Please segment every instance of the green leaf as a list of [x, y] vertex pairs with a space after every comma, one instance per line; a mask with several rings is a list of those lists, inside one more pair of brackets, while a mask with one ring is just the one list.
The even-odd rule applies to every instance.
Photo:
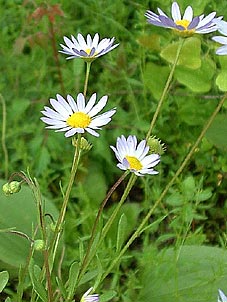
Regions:
[[227, 257], [226, 250], [214, 247], [202, 246], [183, 246], [178, 250], [171, 248], [160, 252], [154, 257], [150, 257], [150, 262], [147, 261], [149, 255], [146, 255], [146, 260], [141, 270], [143, 272], [142, 281], [143, 286], [141, 288], [138, 299], [139, 302], [146, 302], [150, 301], [155, 302], [198, 302], [217, 301], [217, 290], [220, 288], [226, 288], [227, 270], [226, 261], [227, 263]]
[[[179, 56], [179, 59], [177, 65], [178, 65], [189, 68], [190, 69], [196, 69], [200, 68], [201, 64], [201, 58], [200, 54], [201, 50], [201, 42], [199, 38], [194, 37], [190, 37], [185, 40]], [[164, 48], [161, 52], [161, 57], [163, 58], [170, 63], [174, 63], [176, 56], [177, 51], [179, 46], [181, 42], [177, 42], [170, 44]]]
[[[26, 234], [31, 237], [33, 233], [33, 229], [37, 224], [37, 208], [35, 202], [34, 197], [30, 189], [25, 185], [23, 185], [21, 191], [11, 196], [5, 196], [1, 189], [0, 196], [0, 229], [6, 229], [13, 228]], [[18, 236], [14, 234], [4, 232], [0, 232], [0, 260], [14, 267], [18, 267], [22, 266], [26, 263], [26, 259], [30, 249], [30, 242], [24, 238]], [[49, 200], [45, 199], [45, 209], [46, 213], [50, 213], [56, 220], [58, 216], [58, 212], [55, 206]], [[37, 262], [41, 264], [42, 258], [37, 252], [35, 258]], [[0, 188], [6, 182], [4, 181], [0, 181]], [[41, 235], [38, 233], [37, 237]]]
[[100, 298], [100, 302], [105, 302], [109, 301], [114, 298], [117, 294], [116, 291], [112, 290], [108, 290], [108, 291], [101, 295]]
[[79, 272], [79, 264], [78, 262], [74, 262], [70, 267], [69, 273], [68, 286], [68, 297], [72, 297], [74, 293], [75, 287], [76, 285]]
[[212, 81], [213, 76], [215, 71], [215, 66], [213, 61], [207, 58], [204, 58], [200, 67], [200, 68], [196, 69], [192, 72], [189, 67], [181, 66], [177, 67], [175, 71], [175, 76], [179, 83], [183, 84], [184, 85], [194, 92], [198, 93], [202, 93], [207, 92], [211, 89]]
[[119, 252], [121, 248], [123, 243], [124, 243], [125, 237], [127, 226], [127, 218], [124, 213], [123, 213], [120, 218], [119, 220], [117, 234], [116, 251]]
[[227, 91], [227, 72], [226, 70], [222, 70], [219, 74], [216, 79], [216, 84], [221, 91]]
[[123, 220], [122, 222], [124, 229], [124, 239], [123, 237], [123, 233], [119, 236], [122, 236], [120, 240], [121, 240], [121, 244], [122, 244], [133, 230], [137, 223], [138, 217], [140, 212], [140, 208], [138, 204], [136, 203], [131, 202], [130, 204], [124, 204], [119, 211], [108, 233], [108, 235], [111, 239], [114, 244], [116, 243], [116, 239], [119, 234], [119, 225], [120, 217], [121, 217], [123, 213], [125, 216], [124, 220], [127, 221], [127, 225]]
[[7, 284], [7, 283], [9, 279], [9, 273], [7, 271], [3, 271], [1, 272], [0, 273], [0, 293], [1, 293]]
[[29, 266], [29, 272], [31, 280], [33, 287], [33, 288], [37, 294], [41, 299], [44, 302], [45, 302], [49, 299], [47, 299], [47, 294], [46, 290], [44, 286], [41, 282], [40, 279], [41, 269], [36, 265], [34, 265], [34, 261], [31, 261], [30, 265]]
[[218, 114], [211, 125], [206, 134], [207, 139], [212, 142], [215, 146], [224, 150], [227, 150], [227, 115], [225, 114]]
[[169, 73], [170, 69], [166, 66], [161, 66], [150, 62], [147, 64], [146, 65], [144, 73], [144, 82], [147, 87], [151, 92], [153, 95], [155, 99], [159, 100], [161, 96], [163, 90], [165, 86]]

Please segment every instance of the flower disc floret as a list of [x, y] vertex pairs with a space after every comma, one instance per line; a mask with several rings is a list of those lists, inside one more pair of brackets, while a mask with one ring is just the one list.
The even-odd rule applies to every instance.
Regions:
[[63, 48], [59, 52], [63, 53], [70, 56], [66, 58], [68, 59], [79, 58], [85, 59], [87, 61], [92, 61], [98, 57], [99, 57], [109, 52], [118, 46], [120, 44], [114, 44], [114, 42], [115, 38], [105, 38], [101, 40], [100, 41], [99, 34], [97, 33], [95, 34], [93, 40], [90, 34], [88, 34], [86, 39], [79, 33], [76, 39], [72, 34], [70, 40], [68, 37], [64, 36], [64, 41], [66, 45], [61, 44], [59, 45]]
[[159, 7], [158, 10], [159, 15], [149, 10], [144, 14], [147, 19], [148, 23], [161, 27], [170, 28], [174, 30], [179, 34], [185, 36], [189, 36], [195, 33], [203, 34], [212, 32], [218, 29], [214, 21], [223, 17], [215, 18], [216, 12], [211, 12], [208, 16], [204, 17], [204, 15], [193, 17], [193, 10], [191, 6], [188, 6], [182, 17], [179, 6], [177, 2], [173, 2], [171, 10], [172, 19], [167, 16]]
[[57, 94], [55, 99], [50, 99], [50, 104], [52, 105], [53, 109], [49, 107], [45, 106], [43, 111], [41, 111], [44, 116], [45, 117], [41, 117], [41, 120], [50, 126], [45, 127], [51, 129], [57, 129], [54, 131], [64, 131], [66, 137], [70, 137], [77, 133], [83, 133], [86, 131], [91, 134], [98, 137], [100, 135], [95, 131], [101, 129], [101, 127], [107, 124], [111, 121], [111, 117], [116, 113], [116, 107], [104, 113], [97, 115], [106, 105], [108, 97], [104, 95], [96, 104], [96, 92], [92, 95], [87, 104], [85, 102], [85, 96], [80, 92], [77, 96], [77, 101], [75, 101], [71, 95], [67, 95], [67, 101], [61, 95]]
[[160, 161], [160, 156], [157, 154], [153, 154], [147, 155], [149, 151], [149, 148], [146, 143], [146, 140], [142, 140], [138, 145], [136, 136], [130, 135], [127, 139], [123, 135], [117, 138], [116, 147], [110, 146], [119, 162], [116, 166], [122, 170], [129, 170], [134, 173], [138, 176], [142, 176], [146, 174], [157, 174], [158, 172], [153, 169]]

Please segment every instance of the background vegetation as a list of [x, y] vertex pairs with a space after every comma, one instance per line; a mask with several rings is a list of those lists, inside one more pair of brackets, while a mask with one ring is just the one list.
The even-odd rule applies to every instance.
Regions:
[[[0, 0], [1, 11], [0, 26], [1, 30], [0, 91], [6, 106], [6, 138], [1, 130], [2, 140], [0, 174], [3, 184], [12, 172], [30, 169], [29, 173], [38, 179], [42, 191], [55, 216], [62, 202], [59, 183], [64, 187], [67, 183], [73, 155], [73, 150], [70, 139], [66, 139], [63, 134], [45, 130], [45, 125], [40, 120], [42, 108], [58, 93], [75, 96], [83, 90], [85, 65], [81, 59], [66, 60], [64, 55], [57, 53], [64, 36], [99, 33], [101, 37], [115, 37], [120, 46], [106, 56], [95, 61], [92, 65], [88, 89], [88, 97], [95, 91], [99, 97], [107, 94], [109, 98], [108, 108], [117, 107], [117, 113], [110, 124], [101, 131], [100, 138], [86, 137], [93, 145], [92, 150], [83, 157], [69, 204], [63, 242], [64, 260], [61, 264], [61, 277], [63, 281], [67, 280], [69, 266], [83, 254], [97, 210], [107, 191], [120, 175], [120, 170], [116, 168], [116, 160], [109, 146], [115, 144], [117, 136], [133, 134], [142, 140], [145, 136], [169, 72], [177, 37], [169, 30], [148, 25], [143, 13], [148, 9], [156, 11], [158, 6], [169, 15], [171, 1], [123, 1], [119, 0], [49, 1], [38, 1]], [[121, 263], [103, 283], [100, 291], [115, 301], [133, 301], [136, 296], [138, 301], [216, 301], [217, 289], [221, 288], [227, 292], [226, 242], [227, 134], [226, 103], [201, 143], [190, 163], [170, 190], [151, 218], [147, 230], [133, 244]], [[158, 175], [138, 179], [119, 217], [101, 248], [77, 294], [83, 293], [94, 280], [100, 265], [104, 271], [115, 254], [120, 216], [125, 218], [122, 246], [139, 222], [158, 197], [179, 166], [227, 88], [227, 58], [215, 56], [216, 44], [211, 40], [212, 34], [188, 38], [167, 97], [153, 133], [165, 143], [167, 150], [162, 156]], [[36, 215], [31, 208], [32, 198], [24, 187], [21, 193], [6, 199], [0, 192], [0, 228], [14, 227], [31, 235]], [[0, 268], [10, 270], [10, 281], [4, 291], [2, 301], [9, 295], [13, 298], [17, 282], [18, 267], [23, 264], [26, 254], [26, 240], [10, 234], [0, 234]], [[193, 7], [195, 15], [207, 14], [213, 11], [227, 19], [225, 1], [178, 0], [179, 5], [184, 9], [189, 5]], [[105, 222], [119, 200], [124, 189], [124, 183], [111, 197], [103, 216]]]

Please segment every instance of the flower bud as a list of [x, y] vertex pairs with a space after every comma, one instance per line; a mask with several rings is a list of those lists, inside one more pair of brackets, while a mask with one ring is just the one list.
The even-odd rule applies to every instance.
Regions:
[[12, 182], [4, 184], [2, 188], [3, 191], [6, 196], [8, 196], [14, 193], [16, 193], [20, 191], [21, 187], [21, 182], [16, 181], [12, 181]]
[[45, 244], [46, 243], [42, 240], [40, 239], [36, 239], [38, 240], [35, 240], [33, 244], [34, 248], [34, 250], [39, 251], [40, 251], [44, 250]]
[[[80, 140], [80, 149], [84, 151], [88, 151], [92, 148], [92, 144], [91, 144], [83, 137], [81, 137]], [[74, 147], [77, 147], [78, 141], [78, 139], [73, 138], [72, 143]]]
[[147, 144], [149, 147], [150, 148], [149, 153], [152, 154], [152, 153], [162, 155], [166, 150], [165, 144], [161, 142], [161, 140], [155, 136], [151, 136], [151, 138], [150, 136], [147, 142]]

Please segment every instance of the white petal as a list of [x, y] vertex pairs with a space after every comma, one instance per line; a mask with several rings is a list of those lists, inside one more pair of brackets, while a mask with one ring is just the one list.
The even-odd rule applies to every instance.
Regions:
[[88, 112], [89, 116], [92, 117], [94, 116], [104, 108], [107, 102], [108, 96], [103, 96], [96, 105], [92, 108], [90, 112]]
[[212, 37], [212, 39], [213, 40], [221, 44], [227, 44], [227, 37], [219, 36], [216, 36]]
[[80, 111], [84, 112], [85, 108], [85, 99], [83, 94], [81, 93], [79, 93], [77, 97], [77, 103], [78, 111]]
[[85, 128], [87, 132], [94, 136], [99, 137], [99, 134], [95, 131], [94, 130], [89, 128]]
[[94, 105], [96, 101], [96, 93], [93, 93], [88, 102], [85, 108], [85, 113], [87, 113], [91, 110]]
[[183, 16], [183, 20], [187, 20], [191, 22], [193, 18], [193, 11], [191, 6], [188, 6], [185, 11]]
[[77, 112], [78, 110], [77, 104], [76, 103], [74, 99], [71, 95], [67, 95], [67, 100], [73, 111], [73, 112]]
[[61, 105], [58, 101], [54, 99], [50, 99], [50, 102], [53, 108], [65, 118], [65, 119], [69, 117], [69, 113], [68, 112], [63, 105]]
[[216, 12], [213, 12], [211, 13], [200, 21], [197, 27], [198, 29], [203, 26], [207, 24], [213, 19], [214, 19], [214, 18], [216, 14]]
[[77, 35], [77, 39], [79, 44], [82, 49], [86, 50], [88, 48], [84, 38], [80, 33]]
[[174, 22], [178, 20], [181, 20], [181, 13], [178, 5], [177, 2], [173, 2], [172, 7], [172, 17], [174, 21]]
[[60, 94], [57, 94], [56, 96], [59, 103], [63, 106], [64, 106], [64, 107], [67, 111], [70, 116], [73, 112], [71, 108], [67, 102], [65, 100]]

